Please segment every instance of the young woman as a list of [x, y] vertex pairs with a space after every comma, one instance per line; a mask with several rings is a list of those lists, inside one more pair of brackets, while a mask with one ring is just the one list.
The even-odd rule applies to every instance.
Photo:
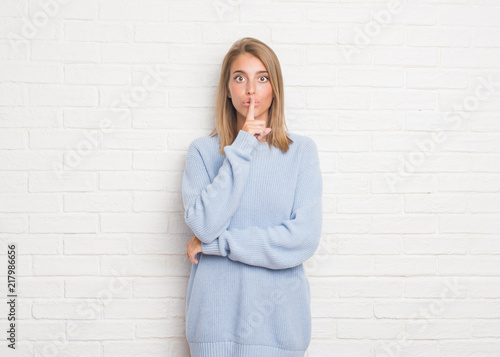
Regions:
[[182, 195], [185, 211], [185, 221], [195, 234], [187, 245], [186, 254], [193, 264], [188, 284], [186, 300], [186, 334], [192, 357], [303, 357], [311, 339], [310, 287], [302, 264], [314, 254], [319, 244], [322, 225], [322, 180], [316, 143], [310, 138], [287, 131], [284, 114], [283, 80], [279, 61], [272, 49], [257, 39], [246, 37], [234, 43], [223, 60], [215, 107], [215, 129], [209, 136], [195, 139], [188, 148], [182, 186]]

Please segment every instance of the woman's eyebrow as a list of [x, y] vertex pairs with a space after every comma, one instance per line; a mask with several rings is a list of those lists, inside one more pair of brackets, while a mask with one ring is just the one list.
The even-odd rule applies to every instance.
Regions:
[[[246, 72], [241, 70], [237, 70], [233, 72], [233, 75], [238, 72], [240, 72], [244, 74], [246, 74]], [[255, 72], [258, 73], [268, 73], [268, 71], [257, 71], [259, 72]]]

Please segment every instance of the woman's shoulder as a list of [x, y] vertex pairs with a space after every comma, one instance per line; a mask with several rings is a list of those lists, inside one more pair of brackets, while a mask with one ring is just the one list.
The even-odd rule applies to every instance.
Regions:
[[[220, 145], [219, 136], [216, 134], [212, 136], [206, 136], [195, 138], [190, 144], [188, 150], [188, 155], [194, 155], [199, 156], [212, 155], [221, 156], [219, 149]], [[289, 145], [292, 149], [306, 155], [313, 155], [317, 150], [317, 146], [315, 141], [312, 137], [305, 135], [287, 131], [286, 134], [293, 142]]]
[[319, 155], [317, 145], [315, 141], [312, 137], [306, 135], [302, 135], [288, 132], [290, 138], [294, 141], [291, 145], [291, 149], [295, 145], [295, 154], [298, 158], [299, 162], [299, 166], [302, 171], [302, 167], [311, 165], [313, 163], [319, 163]]
[[317, 150], [317, 145], [315, 141], [312, 137], [287, 131], [287, 134], [289, 138], [293, 140], [293, 141], [292, 145], [296, 145], [296, 148], [307, 148], [315, 150]]
[[217, 144], [219, 140], [217, 135], [213, 135], [215, 136], [206, 136], [198, 137], [193, 140], [192, 139], [191, 145], [198, 146], [205, 146], [210, 145]]
[[196, 138], [190, 143], [188, 150], [188, 155], [198, 154], [199, 156], [202, 153], [218, 152], [219, 144], [219, 140], [217, 135], [213, 136], [204, 136]]

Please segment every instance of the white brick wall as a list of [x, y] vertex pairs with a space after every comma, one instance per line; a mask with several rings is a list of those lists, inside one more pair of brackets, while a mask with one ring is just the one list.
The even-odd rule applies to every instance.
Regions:
[[213, 105], [221, 60], [232, 43], [242, 37], [253, 36], [269, 44], [279, 56], [284, 74], [287, 124], [291, 131], [312, 137], [318, 144], [324, 180], [324, 225], [321, 246], [306, 265], [311, 287], [313, 330], [308, 356], [405, 357], [498, 357], [500, 346], [500, 2], [493, 0], [281, 0], [253, 2], [246, 0], [95, 0], [82, 2], [65, 0], [4, 0], [0, 2], [0, 232], [3, 281], [0, 285], [1, 356], [7, 356], [7, 243], [17, 243], [17, 356], [135, 357], [139, 355], [189, 357], [184, 318], [185, 297], [191, 262], [185, 257], [185, 245], [193, 235], [183, 220], [181, 186], [186, 148], [192, 140], [213, 130]]

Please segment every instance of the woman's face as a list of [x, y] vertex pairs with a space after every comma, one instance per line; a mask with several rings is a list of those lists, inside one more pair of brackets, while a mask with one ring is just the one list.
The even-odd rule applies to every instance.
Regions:
[[254, 107], [254, 119], [266, 121], [266, 126], [268, 123], [268, 110], [271, 105], [273, 97], [272, 87], [270, 82], [268, 73], [266, 68], [262, 62], [252, 54], [246, 53], [237, 56], [231, 65], [229, 82], [228, 86], [229, 90], [228, 96], [232, 101], [237, 113], [238, 120], [244, 122], [249, 108], [250, 97], [254, 96], [255, 100]]

